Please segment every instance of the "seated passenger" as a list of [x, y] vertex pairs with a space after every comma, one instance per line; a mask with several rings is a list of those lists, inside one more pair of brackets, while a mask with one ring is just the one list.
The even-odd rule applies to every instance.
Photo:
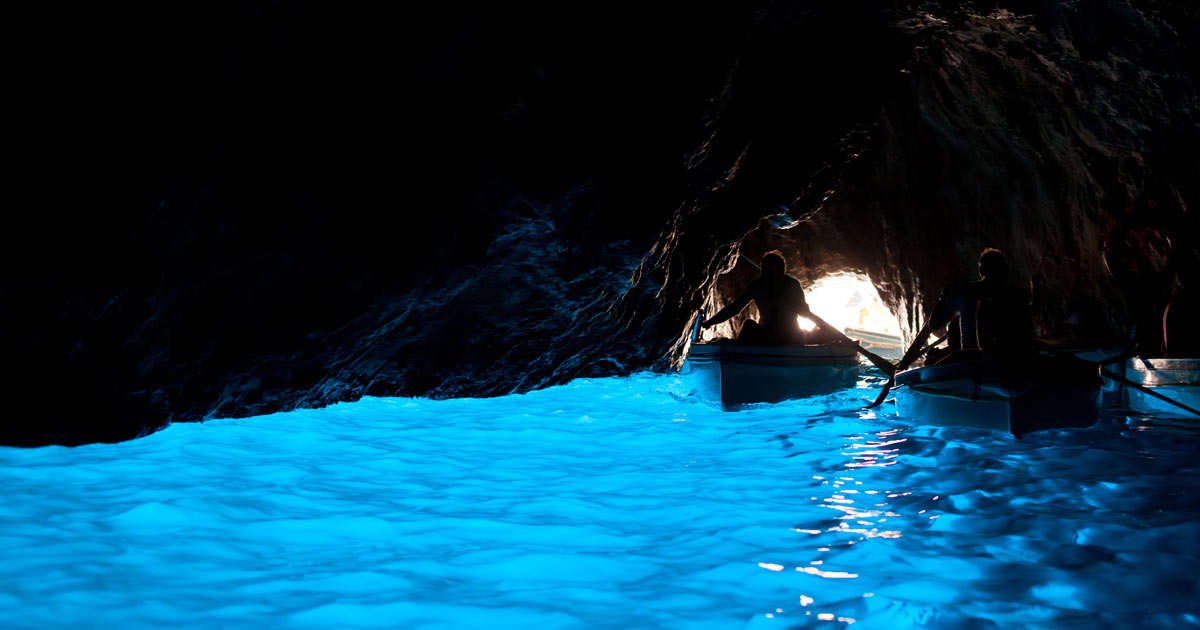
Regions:
[[1033, 355], [1034, 328], [1030, 308], [1030, 297], [1027, 291], [1019, 288], [1008, 279], [1008, 262], [1000, 250], [988, 249], [982, 254], [979, 261], [979, 271], [982, 279], [971, 285], [971, 295], [976, 305], [976, 325], [977, 345], [990, 360], [1005, 362], [1018, 362]]
[[967, 286], [958, 286], [947, 289], [933, 310], [930, 320], [919, 333], [901, 361], [898, 369], [903, 369], [916, 360], [930, 334], [957, 319], [958, 339], [962, 349], [938, 357], [938, 362], [979, 358], [981, 352], [991, 360], [1004, 363], [1015, 363], [1032, 355], [1033, 327], [1028, 294], [1009, 282], [1007, 261], [1001, 250], [989, 249], [983, 252], [979, 260], [979, 272], [982, 279]]
[[807, 334], [799, 326], [797, 317], [811, 315], [799, 282], [786, 274], [786, 261], [779, 251], [770, 251], [762, 257], [761, 274], [747, 286], [735, 300], [712, 317], [700, 322], [701, 328], [707, 328], [725, 322], [739, 313], [753, 300], [759, 311], [760, 321], [748, 320], [744, 323], [737, 337], [739, 343], [758, 345], [802, 345], [806, 343], [823, 343], [829, 335], [815, 331]]

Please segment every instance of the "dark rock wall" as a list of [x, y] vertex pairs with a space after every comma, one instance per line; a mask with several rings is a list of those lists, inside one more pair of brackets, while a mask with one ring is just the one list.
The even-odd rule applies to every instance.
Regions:
[[472, 6], [404, 3], [369, 10], [271, 1], [157, 7], [144, 12], [47, 15], [25, 21], [29, 54], [21, 58], [20, 177], [35, 202], [7, 214], [0, 236], [0, 344], [5, 353], [0, 444], [77, 443], [131, 438], [174, 421], [255, 414], [375, 395], [494, 395], [560, 382], [581, 373], [615, 374], [638, 348], [593, 329], [686, 189], [682, 156], [698, 132], [702, 113], [729, 65], [749, 13], [739, 8], [685, 11], [670, 4]]
[[26, 62], [21, 175], [37, 201], [6, 218], [0, 274], [0, 345], [6, 352], [0, 444], [31, 444], [124, 440], [176, 421], [256, 414], [377, 395], [486, 396], [533, 389], [575, 378], [676, 366], [694, 312], [730, 298], [767, 248], [783, 248], [802, 279], [848, 269], [868, 275], [908, 327], [916, 326], [943, 283], [968, 270], [983, 245], [1007, 249], [1022, 279], [1034, 282], [1044, 330], [1082, 321], [1091, 335], [1118, 335], [1130, 320], [1129, 287], [1148, 283], [1105, 273], [1099, 243], [1133, 200], [1141, 199], [1141, 221], [1182, 249], [1196, 232], [1186, 204], [1196, 194], [1196, 11], [1183, 2], [889, 3], [854, 0], [714, 8], [626, 3], [567, 7], [404, 7], [368, 12], [268, 2], [130, 15], [30, 22], [41, 52]]
[[[1145, 320], [1153, 325], [1169, 290], [1169, 273], [1147, 274], [1158, 290], [1134, 292], [1104, 266], [1105, 237], [1134, 204], [1137, 222], [1158, 225], [1179, 252], [1196, 250], [1196, 223], [1185, 204], [1197, 194], [1197, 98], [1194, 84], [1196, 12], [1182, 3], [1135, 7], [1117, 3], [1049, 3], [1030, 13], [937, 11], [913, 17], [868, 3], [846, 3], [830, 9], [834, 24], [821, 24], [822, 15], [803, 11], [773, 19], [766, 40], [811, 41], [827, 33], [840, 40], [841, 11], [878, 17], [874, 40], [904, 54], [860, 60], [801, 49], [783, 58], [776, 50], [758, 61], [746, 57], [732, 75], [710, 125], [712, 136], [695, 171], [708, 170], [700, 193], [677, 213], [641, 272], [642, 281], [662, 282], [663, 317], [677, 334], [658, 348], [677, 359], [689, 313], [727, 303], [754, 273], [759, 256], [770, 249], [784, 250], [794, 274], [809, 282], [833, 271], [867, 274], [910, 334], [919, 326], [946, 283], [972, 276], [981, 249], [995, 246], [1008, 252], [1018, 282], [1031, 286], [1042, 334], [1084, 336], [1097, 343], [1114, 342], [1132, 325], [1133, 299], [1159, 305]], [[790, 98], [792, 111], [757, 110], [737, 101], [763, 84], [798, 97], [832, 63], [838, 75], [873, 76], [874, 91], [817, 91], [824, 104], [804, 104]], [[792, 115], [815, 115], [824, 129], [797, 128]], [[827, 152], [799, 150], [815, 144]]]

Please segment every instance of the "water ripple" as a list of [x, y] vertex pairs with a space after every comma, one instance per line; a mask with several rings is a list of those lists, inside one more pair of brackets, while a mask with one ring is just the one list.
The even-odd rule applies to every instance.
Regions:
[[324, 409], [171, 427], [147, 438], [121, 444], [0, 450], [0, 544], [0, 627], [34, 627], [755, 628], [1195, 627], [1200, 624], [1200, 587], [1194, 575], [1200, 555], [1200, 429], [1186, 422], [1127, 416], [1114, 406], [1094, 429], [1034, 433], [1021, 439], [972, 429], [935, 429], [883, 412], [860, 412], [880, 379], [867, 376], [854, 391], [727, 414], [697, 401], [678, 377], [641, 375], [623, 379], [584, 380], [530, 394], [482, 400], [371, 399]]

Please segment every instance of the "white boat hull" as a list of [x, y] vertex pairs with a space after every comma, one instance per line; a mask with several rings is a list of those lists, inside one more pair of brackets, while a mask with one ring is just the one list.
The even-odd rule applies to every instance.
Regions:
[[901, 359], [906, 349], [901, 336], [855, 328], [846, 328], [844, 331], [847, 336], [857, 341], [866, 349], [884, 358], [897, 360]]
[[974, 427], [1009, 432], [1019, 435], [1042, 429], [1091, 426], [1098, 420], [1101, 401], [1099, 370], [1056, 361], [1047, 357], [1041, 357], [1021, 373], [1004, 373], [980, 359], [909, 370], [896, 375], [896, 399], [900, 415], [929, 425]]
[[[1200, 409], [1200, 359], [1192, 358], [1166, 359], [1145, 359], [1137, 357], [1127, 360], [1124, 366], [1125, 377], [1169, 398], [1195, 409]], [[1132, 387], [1124, 387], [1127, 404], [1133, 410], [1158, 416], [1198, 419], [1195, 415]]]
[[691, 347], [684, 366], [684, 374], [691, 378], [700, 396], [707, 400], [720, 403], [724, 408], [735, 408], [745, 404], [778, 402], [790, 399], [826, 394], [855, 385], [860, 371], [856, 350], [848, 344], [836, 344], [788, 347], [772, 346], [749, 346], [734, 344], [696, 344]]

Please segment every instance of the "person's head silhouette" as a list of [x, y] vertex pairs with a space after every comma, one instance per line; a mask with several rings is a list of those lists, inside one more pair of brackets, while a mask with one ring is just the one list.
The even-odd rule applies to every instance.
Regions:
[[1003, 280], [1007, 276], [1008, 270], [1008, 264], [1005, 255], [998, 249], [988, 248], [980, 256], [978, 265], [980, 274], [984, 279]]
[[772, 250], [763, 255], [761, 262], [761, 271], [763, 275], [784, 275], [786, 272], [786, 263], [782, 253], [778, 250]]

